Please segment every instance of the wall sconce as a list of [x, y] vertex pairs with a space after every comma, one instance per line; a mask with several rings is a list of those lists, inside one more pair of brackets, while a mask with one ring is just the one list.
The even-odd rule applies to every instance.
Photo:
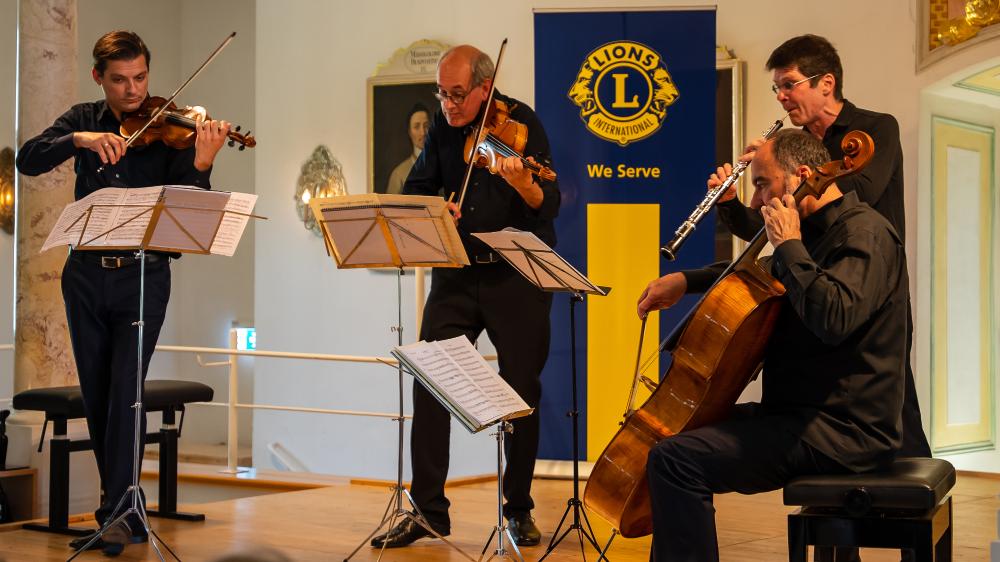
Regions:
[[0, 153], [0, 228], [9, 234], [13, 234], [14, 229], [15, 209], [14, 166], [14, 153], [11, 148], [5, 147]]
[[309, 206], [309, 202], [312, 198], [338, 196], [347, 194], [346, 183], [343, 173], [342, 166], [325, 145], [318, 145], [302, 167], [294, 197], [298, 216], [304, 223], [305, 228], [322, 238], [322, 233]]

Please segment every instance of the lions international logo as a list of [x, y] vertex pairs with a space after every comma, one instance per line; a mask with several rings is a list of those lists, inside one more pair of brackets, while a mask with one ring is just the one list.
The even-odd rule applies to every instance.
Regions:
[[590, 131], [599, 137], [623, 146], [650, 136], [659, 129], [667, 113], [666, 109], [678, 99], [679, 93], [659, 54], [646, 45], [630, 41], [618, 41], [600, 46], [587, 56], [567, 96], [581, 109], [580, 116]]

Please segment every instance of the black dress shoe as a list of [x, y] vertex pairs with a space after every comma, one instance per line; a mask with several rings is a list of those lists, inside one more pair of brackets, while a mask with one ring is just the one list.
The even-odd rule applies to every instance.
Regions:
[[541, 539], [541, 534], [529, 512], [512, 514], [508, 519], [508, 527], [515, 543], [519, 546], [533, 546], [538, 545]]
[[[403, 547], [411, 544], [421, 538], [434, 536], [429, 531], [409, 518], [408, 517], [386, 533], [374, 537], [371, 541], [371, 546], [378, 548], [394, 548]], [[433, 528], [441, 536], [448, 536], [451, 532], [447, 529]]]

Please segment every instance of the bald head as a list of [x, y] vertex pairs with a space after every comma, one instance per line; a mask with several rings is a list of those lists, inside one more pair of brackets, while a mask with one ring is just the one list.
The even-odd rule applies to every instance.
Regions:
[[450, 125], [454, 127], [465, 126], [474, 120], [488, 94], [494, 69], [494, 65], [490, 57], [472, 45], [460, 45], [448, 49], [439, 60], [437, 71], [437, 85], [443, 114]]
[[438, 64], [439, 69], [443, 66], [452, 67], [456, 70], [463, 71], [470, 80], [470, 88], [483, 84], [493, 76], [494, 66], [490, 57], [474, 46], [465, 44], [452, 47], [443, 54]]

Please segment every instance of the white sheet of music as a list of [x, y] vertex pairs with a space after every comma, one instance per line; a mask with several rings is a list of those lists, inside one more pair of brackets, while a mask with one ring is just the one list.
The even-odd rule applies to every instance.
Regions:
[[[141, 188], [103, 188], [65, 207], [42, 248], [43, 252], [55, 246], [68, 245], [87, 247], [138, 248], [142, 243], [153, 215], [152, 208], [165, 194], [176, 203], [204, 207], [204, 210], [179, 208], [172, 211], [173, 217], [161, 214], [153, 238], [148, 245], [150, 249], [175, 249], [182, 251], [197, 249], [197, 245], [191, 241], [189, 234], [195, 234], [206, 246], [215, 237], [210, 249], [213, 254], [232, 256], [249, 219], [248, 216], [225, 213], [220, 223], [219, 212], [224, 206], [225, 210], [248, 214], [252, 211], [257, 198], [255, 194], [219, 192], [184, 186], [156, 186]], [[183, 223], [187, 233], [176, 225], [178, 221]], [[198, 205], [199, 198], [205, 205]]]
[[254, 194], [232, 192], [225, 208], [227, 212], [224, 216], [217, 233], [211, 249], [212, 254], [228, 256], [233, 256], [249, 220], [258, 196]]
[[438, 395], [471, 431], [477, 431], [502, 418], [528, 414], [533, 411], [485, 360], [463, 335], [452, 339], [433, 342], [421, 342], [395, 348], [408, 365], [412, 367], [423, 384], [433, 386], [432, 392]]

